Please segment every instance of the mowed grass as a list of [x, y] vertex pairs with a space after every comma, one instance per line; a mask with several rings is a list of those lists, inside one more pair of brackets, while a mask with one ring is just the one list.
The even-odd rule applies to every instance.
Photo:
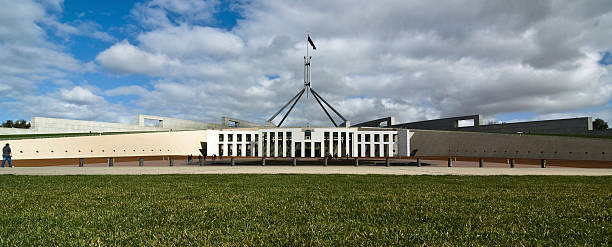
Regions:
[[258, 175], [161, 175], [154, 176], [0, 176], [0, 245], [34, 246], [67, 245], [77, 246], [100, 245], [158, 246], [163, 245], [342, 245], [362, 246], [415, 245], [435, 246], [446, 245], [553, 245], [562, 246], [573, 245], [610, 246], [612, 235], [612, 177], [496, 176], [479, 177], [463, 176]]

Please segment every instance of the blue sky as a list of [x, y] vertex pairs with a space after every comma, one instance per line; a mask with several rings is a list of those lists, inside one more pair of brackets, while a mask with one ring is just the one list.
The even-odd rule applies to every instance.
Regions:
[[[536, 1], [519, 2], [476, 0], [439, 4], [426, 1], [310, 1], [306, 2], [265, 0], [257, 1], [179, 0], [120, 1], [0, 0], [6, 8], [0, 12], [0, 87], [2, 111], [0, 119], [26, 119], [36, 116], [133, 123], [137, 113], [215, 122], [223, 115], [262, 122], [300, 89], [306, 34], [310, 33], [318, 49], [312, 52], [313, 87], [354, 123], [380, 117], [395, 116], [398, 122], [403, 122], [462, 115], [483, 114], [486, 123], [588, 116], [612, 120], [612, 45], [612, 2], [595, 0], [583, 5], [572, 1]], [[291, 125], [330, 125], [312, 97], [301, 101], [287, 121]]]

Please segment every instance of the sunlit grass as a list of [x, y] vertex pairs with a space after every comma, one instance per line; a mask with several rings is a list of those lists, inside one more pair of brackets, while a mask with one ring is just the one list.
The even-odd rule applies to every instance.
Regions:
[[36, 246], [61, 245], [354, 245], [503, 245], [611, 245], [612, 177], [529, 177], [492, 176], [484, 177], [454, 176], [364, 176], [342, 175], [165, 175], [158, 176], [0, 176], [0, 245]]

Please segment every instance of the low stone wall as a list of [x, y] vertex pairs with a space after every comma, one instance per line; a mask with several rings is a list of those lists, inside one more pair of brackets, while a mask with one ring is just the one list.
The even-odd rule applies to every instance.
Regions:
[[416, 156], [454, 156], [492, 158], [512, 158], [578, 160], [612, 161], [612, 139], [605, 139], [570, 137], [524, 135], [512, 134], [479, 133], [473, 132], [445, 131], [418, 130], [411, 130], [414, 134], [411, 139], [411, 152]]

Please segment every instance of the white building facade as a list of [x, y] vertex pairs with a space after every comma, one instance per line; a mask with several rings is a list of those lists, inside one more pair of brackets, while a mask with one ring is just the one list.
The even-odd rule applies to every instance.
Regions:
[[204, 151], [207, 156], [264, 157], [322, 157], [330, 155], [334, 157], [404, 157], [409, 156], [410, 134], [409, 130], [400, 130], [371, 128], [270, 128], [268, 129], [242, 129], [208, 130]]

